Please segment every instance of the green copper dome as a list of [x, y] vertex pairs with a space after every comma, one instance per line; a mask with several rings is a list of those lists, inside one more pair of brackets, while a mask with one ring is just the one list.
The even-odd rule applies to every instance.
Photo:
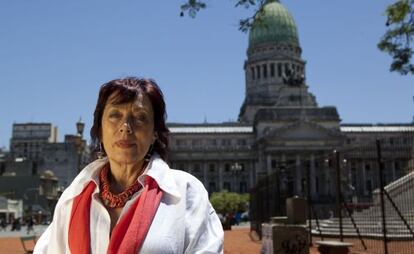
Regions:
[[292, 16], [285, 7], [276, 0], [267, 0], [263, 8], [263, 12], [259, 12], [256, 16], [251, 30], [249, 36], [249, 48], [262, 43], [266, 43], [287, 44], [294, 46], [299, 46], [299, 42], [296, 24]]

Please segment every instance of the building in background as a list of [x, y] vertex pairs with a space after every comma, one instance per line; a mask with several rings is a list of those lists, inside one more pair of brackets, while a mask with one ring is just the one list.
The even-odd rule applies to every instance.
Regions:
[[43, 155], [43, 149], [46, 144], [55, 143], [57, 142], [58, 128], [51, 125], [51, 123], [14, 123], [12, 130], [12, 137], [10, 141], [10, 153], [13, 158], [21, 158], [33, 160], [41, 159]]
[[58, 179], [58, 185], [62, 188], [66, 188], [75, 177], [81, 168], [87, 164], [89, 159], [89, 151], [86, 145], [86, 141], [83, 137], [83, 131], [84, 123], [80, 120], [76, 123], [77, 133], [73, 135], [71, 134], [65, 135], [64, 142], [58, 142], [57, 138], [58, 128], [49, 123], [17, 123], [13, 124], [13, 130], [10, 145], [10, 151], [9, 158], [3, 162], [3, 174], [10, 175], [10, 174], [21, 175], [40, 175], [46, 171], [51, 171]]
[[63, 142], [57, 141], [57, 127], [53, 127], [51, 123], [17, 123], [13, 124], [13, 130], [10, 145], [10, 152], [0, 151], [0, 195], [9, 199], [22, 201], [24, 213], [33, 215], [42, 220], [50, 218], [61, 192], [70, 184], [82, 167], [84, 167], [89, 161], [89, 150], [83, 137], [83, 131], [84, 123], [80, 121], [76, 123], [77, 133], [74, 135], [66, 135]]
[[[335, 191], [335, 178], [332, 161], [327, 160], [335, 149], [343, 149], [375, 142], [379, 136], [385, 139], [384, 145], [387, 150], [398, 144], [401, 148], [388, 163], [386, 180], [388, 184], [412, 170], [413, 146], [412, 136], [403, 137], [405, 132], [414, 132], [413, 123], [391, 124], [342, 124], [336, 107], [323, 107], [318, 105], [316, 97], [310, 93], [306, 81], [306, 61], [301, 57], [302, 51], [296, 25], [292, 16], [280, 2], [275, 0], [267, 0], [258, 22], [256, 18], [250, 33], [246, 60], [244, 64], [245, 78], [245, 99], [240, 109], [239, 120], [235, 122], [218, 124], [197, 123], [193, 124], [170, 123], [171, 137], [171, 152], [170, 159], [172, 167], [189, 171], [203, 182], [209, 193], [226, 189], [230, 191], [245, 192], [256, 185], [259, 179], [279, 172], [283, 178], [280, 182], [281, 188], [287, 196], [304, 196], [305, 188], [306, 170], [310, 169], [310, 191], [315, 202], [332, 199]], [[358, 196], [359, 200], [369, 201], [373, 190], [378, 187], [378, 181], [375, 158], [371, 157], [371, 153], [361, 153], [349, 158], [344, 166], [346, 175], [353, 186], [344, 190]]]

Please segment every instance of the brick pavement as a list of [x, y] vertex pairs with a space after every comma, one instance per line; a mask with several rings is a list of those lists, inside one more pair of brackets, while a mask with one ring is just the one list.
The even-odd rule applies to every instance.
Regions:
[[[224, 250], [224, 254], [253, 254], [260, 253], [261, 243], [254, 234], [250, 234], [250, 231], [248, 227], [237, 227], [232, 229], [234, 230], [225, 231]], [[2, 231], [0, 239], [0, 254], [23, 254], [24, 252], [19, 238], [13, 235], [7, 236], [6, 237]], [[310, 254], [319, 254], [314, 246], [311, 250]], [[26, 244], [29, 248], [33, 247], [33, 243], [29, 242]], [[363, 252], [353, 251], [352, 253], [364, 254], [370, 252]], [[394, 248], [391, 253], [408, 253], [406, 252], [392, 252], [396, 250]], [[380, 246], [380, 241], [375, 244]], [[22, 235], [24, 235], [24, 231], [22, 231]]]

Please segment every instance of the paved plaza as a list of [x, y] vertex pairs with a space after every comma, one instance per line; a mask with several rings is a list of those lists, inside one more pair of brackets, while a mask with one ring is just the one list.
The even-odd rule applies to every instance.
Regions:
[[34, 230], [27, 234], [27, 227], [23, 225], [19, 231], [11, 231], [11, 225], [8, 225], [6, 229], [6, 231], [4, 231], [0, 229], [0, 238], [20, 237], [23, 236], [35, 235], [40, 236], [46, 229], [48, 225], [36, 225], [34, 226]]

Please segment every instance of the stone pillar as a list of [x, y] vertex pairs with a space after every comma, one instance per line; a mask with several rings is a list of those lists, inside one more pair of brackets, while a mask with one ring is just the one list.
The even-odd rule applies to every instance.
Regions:
[[362, 184], [363, 188], [362, 189], [363, 191], [363, 195], [366, 195], [367, 194], [366, 181], [367, 178], [365, 169], [365, 165], [364, 161], [362, 161], [360, 167], [361, 165], [362, 177]]
[[314, 154], [311, 154], [310, 159], [310, 178], [311, 196], [313, 200], [317, 195], [316, 190], [316, 181], [315, 164], [315, 158]]
[[222, 191], [223, 187], [223, 169], [224, 171], [223, 167], [224, 167], [223, 161], [219, 161], [218, 164], [218, 176], [219, 180], [218, 183], [219, 181], [218, 191]]
[[284, 164], [285, 168], [285, 170], [284, 174], [281, 174], [280, 177], [280, 182], [282, 194], [285, 191], [287, 191], [286, 178], [288, 173], [287, 170], [286, 159], [286, 155], [287, 154], [283, 153], [281, 155], [281, 163]]
[[272, 157], [269, 153], [266, 157], [266, 163], [267, 171], [267, 175], [269, 175], [273, 172], [272, 171], [271, 165]]
[[307, 216], [307, 204], [305, 199], [297, 197], [287, 198], [286, 203], [287, 223], [290, 224], [306, 224]]
[[255, 185], [255, 165], [254, 161], [252, 161], [248, 164], [250, 166], [248, 167], [249, 173], [249, 187], [248, 187], [249, 189], [254, 187]]
[[208, 170], [207, 172], [208, 168], [207, 170], [208, 164], [206, 160], [203, 164], [203, 182], [206, 189], [208, 189], [208, 179], [207, 174]]
[[285, 254], [289, 253], [302, 254], [309, 254], [309, 242], [308, 231], [305, 225], [293, 225], [275, 224], [271, 224], [263, 223], [262, 226], [262, 248], [260, 253], [265, 254]]
[[332, 195], [333, 194], [331, 190], [332, 190], [331, 186], [333, 178], [331, 177], [331, 173], [332, 169], [329, 166], [329, 162], [325, 161], [328, 160], [329, 160], [329, 155], [324, 154], [326, 155], [324, 157], [327, 159], [324, 159], [323, 168], [324, 177], [326, 182], [323, 186], [324, 186], [324, 194], [328, 196]]
[[302, 178], [301, 165], [300, 156], [298, 153], [296, 156], [296, 160], [295, 177], [295, 194], [297, 195], [301, 195], [302, 193]]

